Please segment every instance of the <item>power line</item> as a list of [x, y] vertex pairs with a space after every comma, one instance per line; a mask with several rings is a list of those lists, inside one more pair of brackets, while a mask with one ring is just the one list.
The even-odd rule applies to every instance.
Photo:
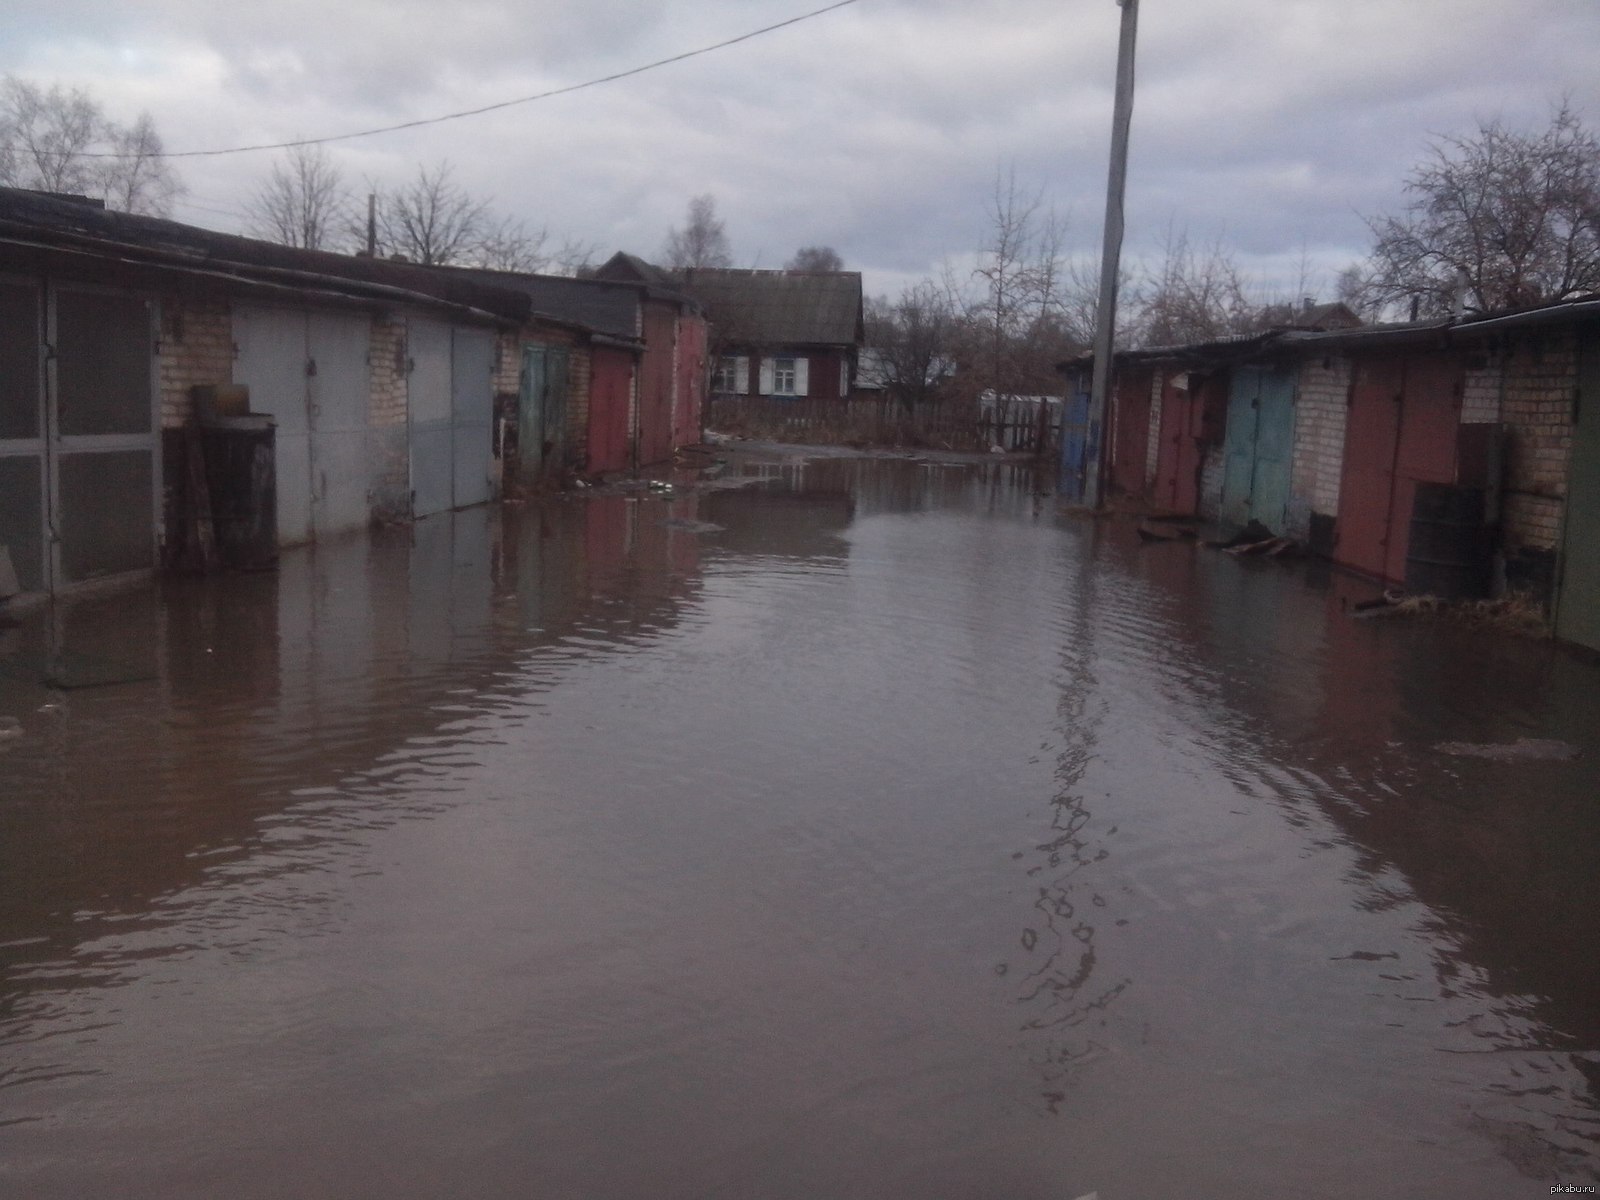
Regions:
[[141, 155], [109, 152], [85, 152], [83, 157], [120, 159], [127, 158], [180, 158], [211, 157], [267, 150], [287, 149], [349, 140], [448, 122], [568, 94], [641, 74], [665, 66], [697, 57], [794, 25], [859, 2], [859, 0], [838, 0], [827, 6], [715, 43], [615, 73], [532, 95], [438, 116], [414, 120], [381, 127], [319, 137], [214, 149], [177, 151]]

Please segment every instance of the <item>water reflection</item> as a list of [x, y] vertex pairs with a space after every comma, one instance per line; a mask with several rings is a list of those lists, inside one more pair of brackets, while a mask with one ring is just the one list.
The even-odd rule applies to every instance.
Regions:
[[[280, 571], [74, 605], [0, 637], [0, 708], [24, 727], [0, 748], [0, 1073], [6, 1186], [28, 1195], [496, 1195], [809, 1196], [1271, 1195], [1295, 1175], [1334, 1195], [1393, 1196], [1594, 1177], [1597, 913], [1586, 891], [1600, 690], [1595, 669], [1546, 648], [1444, 627], [1352, 623], [1340, 580], [1175, 545], [1142, 546], [1124, 525], [1056, 516], [1013, 466], [834, 460], [732, 465], [714, 486], [569, 498], [519, 510], [455, 514], [289, 556]], [[1576, 762], [1465, 768], [1435, 742], [1561, 736], [1584, 747]], [[110, 671], [128, 682], [72, 690], [40, 684], [49, 670]]]

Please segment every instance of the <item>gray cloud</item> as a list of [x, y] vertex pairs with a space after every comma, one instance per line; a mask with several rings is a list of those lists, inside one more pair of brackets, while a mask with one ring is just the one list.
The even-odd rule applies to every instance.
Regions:
[[[996, 170], [1013, 163], [1020, 181], [1070, 217], [1075, 246], [1097, 245], [1117, 22], [1113, 0], [865, 0], [848, 9], [648, 75], [484, 117], [333, 147], [351, 179], [397, 180], [421, 161], [451, 160], [464, 182], [530, 223], [602, 245], [655, 254], [691, 194], [715, 194], [739, 258], [775, 266], [803, 243], [832, 243], [880, 289], [929, 271], [978, 243]], [[1480, 115], [1536, 124], [1563, 93], [1600, 124], [1600, 6], [1589, 0], [1152, 0], [1143, 7], [1129, 215], [1129, 251], [1148, 253], [1174, 223], [1205, 240], [1222, 235], [1259, 271], [1282, 274], [1306, 251], [1329, 275], [1364, 246], [1362, 216], [1397, 204], [1404, 175], [1431, 135], [1469, 128]], [[700, 0], [696, 3], [384, 0], [240, 2], [153, 0], [113, 7], [81, 0], [15, 0], [0, 69], [88, 86], [114, 111], [150, 109], [171, 148], [193, 148], [349, 130], [470, 107], [580, 81], [721, 39], [806, 9], [791, 0]], [[181, 161], [192, 194], [181, 218], [231, 228], [267, 156]]]

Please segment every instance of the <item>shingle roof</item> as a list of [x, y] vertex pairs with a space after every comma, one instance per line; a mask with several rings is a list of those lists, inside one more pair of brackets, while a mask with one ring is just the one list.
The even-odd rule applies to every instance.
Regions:
[[706, 305], [709, 319], [729, 341], [755, 345], [856, 345], [862, 340], [862, 285], [860, 272], [801, 272], [696, 268], [685, 272], [683, 289]]

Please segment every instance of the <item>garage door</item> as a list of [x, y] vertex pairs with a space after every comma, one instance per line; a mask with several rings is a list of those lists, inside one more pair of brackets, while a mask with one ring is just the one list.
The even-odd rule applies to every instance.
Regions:
[[277, 513], [279, 542], [285, 546], [367, 526], [370, 519], [366, 449], [368, 429], [370, 319], [364, 314], [308, 311], [240, 305], [233, 312], [234, 337], [238, 350], [233, 379], [249, 388], [252, 411], [272, 415], [276, 424]]
[[[0, 280], [0, 538], [23, 590], [41, 591], [152, 568], [155, 564], [158, 472], [153, 361], [154, 304], [145, 297], [98, 288], [60, 285], [43, 288], [29, 280]], [[44, 344], [52, 350], [45, 373]]]
[[1242, 527], [1254, 520], [1273, 532], [1282, 532], [1285, 524], [1293, 449], [1295, 375], [1290, 368], [1245, 365], [1235, 371], [1229, 396], [1225, 442], [1225, 470], [1221, 513], [1224, 524]]
[[453, 507], [460, 508], [488, 502], [491, 494], [490, 471], [493, 447], [493, 379], [495, 352], [495, 337], [489, 331], [455, 328], [452, 338], [452, 425], [454, 470], [453, 475]]
[[414, 316], [408, 320], [409, 396], [411, 455], [412, 504], [414, 516], [421, 517], [486, 502], [491, 496], [490, 470], [492, 457], [495, 338], [490, 331], [460, 328], [429, 318]]

